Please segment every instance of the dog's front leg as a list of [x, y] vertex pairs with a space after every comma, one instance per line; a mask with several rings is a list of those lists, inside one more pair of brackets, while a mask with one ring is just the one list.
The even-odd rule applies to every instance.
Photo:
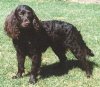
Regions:
[[21, 51], [17, 51], [17, 57], [18, 67], [18, 71], [16, 75], [12, 77], [14, 79], [22, 77], [22, 73], [24, 73], [24, 68], [25, 56], [23, 52]]
[[32, 61], [31, 72], [29, 81], [31, 84], [35, 84], [36, 83], [36, 79], [38, 72], [39, 69], [41, 64], [41, 54], [36, 54], [31, 57]]

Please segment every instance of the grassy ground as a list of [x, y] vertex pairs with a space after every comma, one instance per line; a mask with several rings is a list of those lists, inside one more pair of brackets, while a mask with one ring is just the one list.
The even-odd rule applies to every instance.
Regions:
[[[0, 0], [0, 87], [100, 87], [100, 42], [100, 5], [94, 4], [84, 4], [74, 3], [64, 2], [64, 0], [60, 1], [61, 0], [25, 0]], [[87, 44], [93, 51], [95, 55], [95, 57], [89, 59], [91, 62], [92, 67], [93, 65], [93, 76], [89, 79], [86, 78], [85, 73], [85, 72], [80, 69], [82, 68], [78, 68], [78, 62], [70, 52], [69, 51], [67, 55], [68, 57], [68, 64], [70, 65], [68, 71], [66, 70], [68, 69], [60, 69], [57, 63], [58, 61], [58, 59], [56, 55], [52, 52], [50, 48], [43, 54], [42, 61], [42, 68], [44, 73], [40, 74], [42, 75], [40, 76], [44, 78], [39, 78], [38, 82], [34, 85], [28, 84], [29, 77], [25, 77], [20, 79], [14, 80], [11, 77], [16, 74], [17, 68], [17, 64], [15, 51], [12, 44], [11, 39], [8, 38], [5, 34], [3, 30], [3, 26], [5, 18], [9, 13], [10, 12], [19, 4], [26, 4], [32, 7], [35, 11], [38, 17], [42, 20], [48, 20], [52, 19], [63, 20], [69, 22], [73, 24], [80, 30], [83, 37]], [[26, 69], [26, 74], [30, 69], [30, 61], [27, 57], [25, 65]], [[75, 65], [72, 64], [74, 63]], [[71, 68], [74, 67], [76, 68]]]

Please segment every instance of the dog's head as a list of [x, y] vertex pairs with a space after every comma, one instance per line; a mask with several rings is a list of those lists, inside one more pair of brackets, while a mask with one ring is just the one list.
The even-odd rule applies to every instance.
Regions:
[[30, 30], [28, 29], [33, 29], [37, 31], [37, 30], [41, 30], [41, 26], [42, 26], [40, 21], [36, 15], [32, 8], [27, 5], [19, 5], [15, 10], [10, 13], [11, 14], [7, 16], [5, 23], [5, 28], [4, 28], [7, 33], [7, 35], [11, 37], [11, 38], [15, 38], [19, 36], [20, 32], [20, 29], [23, 29], [28, 30], [26, 29]]
[[15, 16], [19, 23], [21, 27], [25, 28], [29, 27], [32, 23], [33, 22], [34, 14], [32, 13], [34, 13], [31, 7], [30, 7], [26, 5], [19, 5], [15, 10]]

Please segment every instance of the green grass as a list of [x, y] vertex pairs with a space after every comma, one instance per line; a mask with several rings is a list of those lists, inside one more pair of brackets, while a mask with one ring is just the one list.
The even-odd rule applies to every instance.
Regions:
[[[0, 87], [100, 87], [100, 44], [100, 5], [94, 4], [83, 4], [66, 2], [58, 0], [0, 0]], [[60, 76], [56, 75], [52, 75], [48, 77], [44, 77], [43, 79], [39, 79], [37, 83], [34, 85], [32, 85], [28, 83], [29, 77], [25, 77], [20, 79], [14, 80], [11, 78], [17, 71], [17, 65], [15, 49], [13, 47], [11, 39], [8, 38], [5, 34], [3, 29], [4, 23], [4, 21], [6, 17], [11, 11], [15, 9], [18, 4], [26, 4], [32, 7], [35, 11], [38, 17], [42, 20], [50, 20], [54, 19], [66, 21], [71, 23], [74, 25], [80, 30], [83, 37], [88, 46], [92, 49], [95, 55], [95, 57], [88, 59], [91, 61], [98, 65], [99, 66], [94, 66], [93, 71], [93, 76], [89, 79], [86, 78], [85, 74], [84, 70], [83, 72], [80, 68], [74, 68], [67, 73]], [[50, 48], [43, 54], [42, 61], [42, 67], [46, 65], [46, 66], [50, 68], [49, 64], [50, 65], [51, 65], [59, 61], [58, 60], [57, 56], [52, 52]], [[30, 65], [31, 63], [28, 57], [25, 64], [26, 70], [27, 73], [30, 69]], [[68, 60], [75, 59], [73, 55], [69, 52], [68, 55]]]

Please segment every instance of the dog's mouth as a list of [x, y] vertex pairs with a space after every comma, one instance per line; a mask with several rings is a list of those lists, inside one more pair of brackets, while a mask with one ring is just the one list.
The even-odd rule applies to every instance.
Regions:
[[30, 24], [30, 22], [26, 23], [22, 23], [21, 25], [23, 28], [27, 28], [30, 27], [31, 22]]

